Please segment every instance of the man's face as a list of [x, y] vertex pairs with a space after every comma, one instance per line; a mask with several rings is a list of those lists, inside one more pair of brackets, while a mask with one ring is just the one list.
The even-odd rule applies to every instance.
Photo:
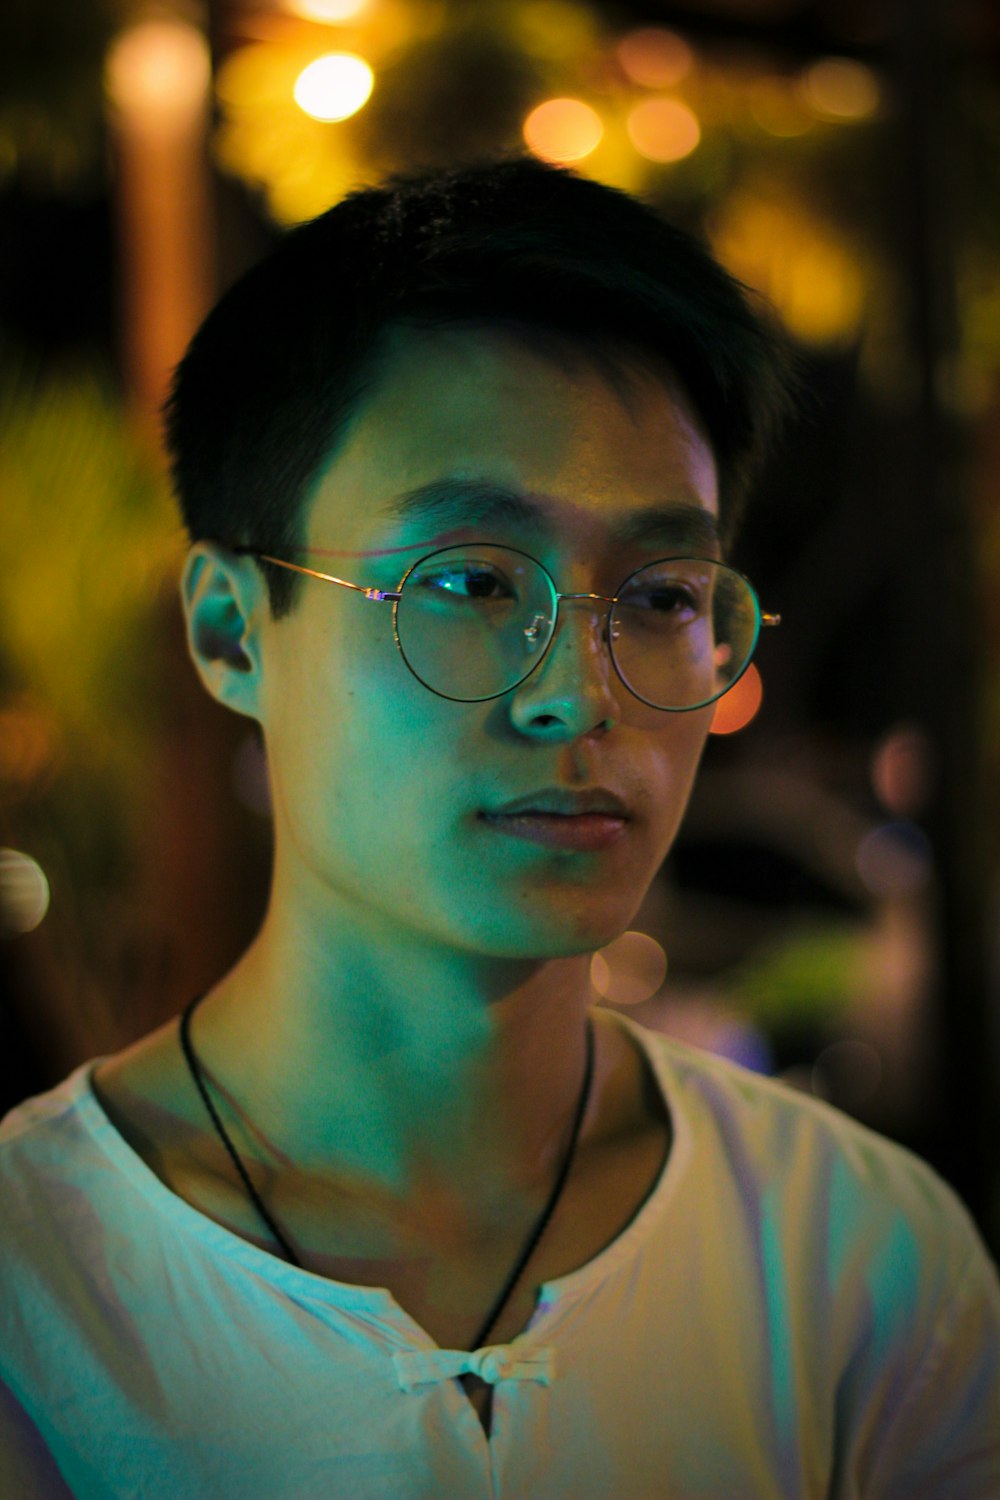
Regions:
[[[311, 910], [345, 913], [373, 941], [415, 940], [498, 957], [541, 959], [593, 951], [626, 930], [675, 837], [711, 720], [711, 708], [683, 713], [659, 712], [636, 699], [615, 674], [603, 637], [606, 605], [563, 603], [555, 637], [539, 667], [519, 686], [492, 701], [456, 702], [434, 694], [410, 672], [393, 640], [393, 605], [307, 578], [291, 615], [263, 626], [260, 712], [268, 751], [276, 818], [277, 871]], [[397, 337], [387, 364], [309, 502], [305, 554], [292, 559], [355, 583], [394, 591], [408, 568], [426, 553], [464, 540], [505, 544], [532, 555], [548, 569], [559, 592], [611, 595], [640, 564], [684, 551], [705, 556], [704, 529], [717, 514], [716, 468], [709, 448], [683, 399], [637, 371], [623, 396], [585, 360], [563, 366], [500, 334], [463, 330]], [[597, 851], [567, 850], [509, 834], [482, 816], [517, 798], [555, 788], [606, 788], [623, 798], [631, 815], [618, 839]], [[501, 516], [474, 522], [463, 512], [395, 518], [385, 514], [400, 495], [442, 479], [491, 483], [528, 500], [537, 520]], [[674, 536], [624, 543], [612, 533], [630, 512], [652, 508], [688, 525]]]

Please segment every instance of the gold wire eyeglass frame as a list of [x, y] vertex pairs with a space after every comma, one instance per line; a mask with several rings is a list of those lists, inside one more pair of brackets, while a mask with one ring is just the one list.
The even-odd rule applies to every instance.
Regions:
[[397, 623], [397, 607], [407, 580], [414, 571], [432, 557], [457, 549], [453, 547], [439, 548], [417, 560], [408, 568], [396, 590], [388, 591], [359, 584], [243, 546], [231, 548], [238, 555], [246, 555], [299, 574], [354, 590], [372, 602], [388, 602], [393, 604], [393, 628], [395, 643], [404, 662], [416, 680], [437, 696], [457, 702], [478, 702], [491, 701], [512, 691], [533, 674], [547, 654], [557, 632], [560, 604], [565, 600], [587, 600], [608, 605], [604, 634], [616, 674], [630, 693], [640, 701], [662, 712], [691, 712], [716, 702], [738, 682], [750, 665], [756, 648], [760, 628], [775, 628], [781, 624], [781, 614], [762, 612], [753, 586], [745, 576], [719, 559], [682, 556], [663, 558], [644, 564], [626, 577], [621, 587], [647, 568], [670, 562], [706, 562], [736, 575], [748, 589], [758, 614], [758, 628], [746, 660], [740, 670], [724, 688], [703, 702], [683, 707], [665, 707], [642, 697], [627, 680], [620, 669], [610, 642], [611, 613], [621, 596], [607, 596], [591, 593], [560, 593], [545, 565], [518, 549], [494, 543], [470, 542], [462, 546], [491, 546], [526, 558], [540, 569], [548, 579], [555, 601], [551, 635], [541, 655], [521, 678], [500, 692], [473, 699], [455, 698], [430, 686], [417, 673], [408, 660], [399, 637]]

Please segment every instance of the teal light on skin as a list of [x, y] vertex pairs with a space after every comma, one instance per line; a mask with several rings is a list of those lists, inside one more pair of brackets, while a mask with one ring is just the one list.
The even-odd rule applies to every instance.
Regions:
[[[307, 1251], [309, 1214], [329, 1225], [331, 1208], [429, 1256], [451, 1238], [488, 1241], [499, 1264], [518, 1249], [551, 1190], [583, 1079], [590, 955], [628, 928], [675, 837], [707, 735], [712, 709], [667, 715], [638, 702], [616, 677], [602, 639], [603, 615], [578, 602], [568, 607], [539, 670], [501, 699], [469, 704], [436, 697], [410, 674], [393, 641], [391, 606], [315, 580], [304, 580], [293, 612], [275, 622], [254, 561], [202, 543], [192, 549], [183, 583], [192, 655], [210, 693], [263, 727], [276, 817], [272, 899], [259, 936], [198, 1010], [198, 1053], [254, 1124], [237, 1138], [258, 1162], [283, 1165], [271, 1207], [295, 1216]], [[497, 333], [462, 331], [397, 337], [376, 384], [308, 500], [306, 551], [358, 559], [359, 583], [391, 589], [420, 553], [484, 531], [389, 515], [397, 498], [440, 478], [484, 480], [543, 505], [540, 522], [498, 521], [489, 538], [530, 552], [549, 569], [560, 591], [610, 593], [639, 563], [665, 554], [650, 542], [617, 542], [612, 534], [632, 512], [655, 508], [718, 516], [716, 468], [706, 441], [682, 396], [641, 372], [615, 388], [590, 364], [550, 360]], [[479, 813], [550, 786], [612, 788], [635, 809], [622, 840], [597, 854], [559, 851], [497, 833]], [[578, 1150], [580, 1161], [639, 1104], [621, 1094], [622, 1036], [598, 1011], [596, 1079]]]

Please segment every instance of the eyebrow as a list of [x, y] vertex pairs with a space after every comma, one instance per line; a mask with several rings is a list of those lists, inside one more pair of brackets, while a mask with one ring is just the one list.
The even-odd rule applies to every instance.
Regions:
[[[440, 478], [395, 496], [379, 513], [381, 519], [405, 523], [451, 523], [460, 528], [500, 522], [528, 525], [551, 532], [555, 526], [545, 507], [529, 496], [496, 483], [480, 479]], [[617, 519], [609, 530], [613, 540], [619, 543], [643, 543], [718, 551], [720, 543], [717, 519], [701, 505], [686, 501], [634, 510]]]

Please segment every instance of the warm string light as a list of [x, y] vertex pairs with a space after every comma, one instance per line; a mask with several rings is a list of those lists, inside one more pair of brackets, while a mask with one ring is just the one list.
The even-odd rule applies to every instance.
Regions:
[[169, 129], [184, 125], [203, 111], [210, 82], [211, 66], [208, 45], [202, 33], [187, 23], [175, 20], [147, 20], [139, 23], [123, 32], [112, 45], [105, 66], [105, 91], [112, 106], [132, 123], [146, 129]]
[[370, 0], [285, 0], [285, 9], [297, 17], [322, 24], [335, 25], [356, 19], [368, 6]]
[[673, 88], [689, 75], [694, 65], [694, 56], [688, 44], [677, 34], [664, 28], [650, 27], [637, 29], [624, 37], [618, 45], [617, 56], [623, 70], [631, 81], [641, 86], [657, 89]]
[[658, 163], [670, 163], [678, 161], [694, 152], [701, 139], [701, 128], [697, 117], [692, 109], [682, 101], [671, 98], [651, 98], [640, 103], [631, 110], [627, 118], [627, 132], [634, 147], [645, 159]]
[[550, 99], [531, 111], [524, 123], [523, 134], [528, 147], [539, 157], [550, 161], [564, 163], [580, 161], [592, 153], [602, 139], [604, 128], [598, 112], [582, 100], [567, 97]]
[[[715, 161], [728, 132], [749, 131], [764, 151], [787, 140], [795, 152], [797, 138], [842, 129], [870, 118], [882, 109], [882, 88], [876, 71], [848, 57], [822, 57], [798, 71], [781, 73], [765, 66], [730, 75], [725, 64], [700, 56], [684, 36], [662, 25], [634, 26], [607, 43], [585, 0], [547, 0], [497, 17], [513, 57], [521, 56], [551, 84], [551, 97], [541, 94], [519, 123], [522, 143], [541, 159], [575, 167], [631, 192], [648, 191], [652, 174], [665, 174], [690, 161]], [[291, 224], [323, 210], [368, 174], [367, 137], [350, 123], [368, 103], [386, 57], [400, 77], [410, 44], [434, 51], [437, 22], [416, 0], [279, 0], [287, 16], [283, 28], [224, 57], [216, 81], [221, 116], [215, 144], [219, 161], [266, 189], [275, 217]], [[713, 246], [727, 268], [768, 295], [794, 338], [815, 346], [837, 346], [856, 336], [864, 311], [866, 288], [863, 245], [851, 243], [846, 228], [772, 176], [719, 195]], [[320, 27], [350, 26], [351, 50], [322, 52]]]
[[869, 119], [877, 112], [880, 102], [880, 92], [876, 77], [868, 67], [849, 59], [830, 57], [812, 64], [802, 76], [799, 92], [806, 105], [820, 117], [836, 122], [851, 122]]
[[374, 86], [374, 72], [363, 59], [353, 54], [338, 52], [323, 55], [306, 66], [297, 77], [294, 87], [295, 102], [309, 117], [324, 122], [339, 122], [357, 113], [369, 99]]

